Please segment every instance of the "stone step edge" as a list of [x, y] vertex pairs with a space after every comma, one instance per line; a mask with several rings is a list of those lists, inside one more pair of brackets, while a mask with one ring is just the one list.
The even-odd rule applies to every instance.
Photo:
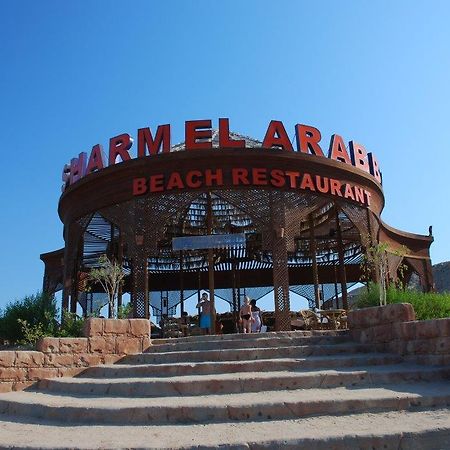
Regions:
[[98, 379], [94, 378], [76, 379], [67, 379], [61, 378], [42, 380], [38, 383], [37, 390], [44, 393], [56, 393], [64, 395], [79, 395], [112, 397], [126, 394], [130, 397], [174, 397], [235, 394], [245, 392], [273, 391], [301, 389], [330, 389], [341, 386], [350, 387], [377, 387], [394, 383], [418, 381], [439, 381], [449, 378], [450, 369], [428, 368], [418, 368], [406, 370], [401, 368], [397, 368], [390, 371], [364, 369], [348, 371], [343, 371], [277, 372], [266, 372], [264, 377], [259, 373], [245, 372], [225, 375], [183, 376], [163, 378], [147, 378]]
[[254, 350], [259, 351], [264, 351], [280, 349], [293, 349], [322, 348], [328, 349], [335, 348], [341, 349], [342, 348], [370, 349], [374, 347], [372, 344], [360, 343], [350, 341], [349, 342], [330, 344], [324, 344], [319, 346], [313, 345], [286, 345], [274, 347], [241, 347], [226, 349], [213, 349], [187, 350], [160, 352], [145, 352], [137, 354], [129, 355], [120, 360], [118, 364], [129, 359], [142, 356], [169, 355], [178, 354], [176, 355], [199, 354], [209, 354], [217, 352], [225, 353], [238, 352], [249, 352]]
[[228, 373], [236, 371], [242, 371], [246, 372], [256, 370], [263, 372], [270, 371], [273, 366], [282, 366], [284, 370], [293, 369], [300, 369], [307, 370], [319, 368], [324, 369], [351, 368], [357, 365], [373, 366], [398, 364], [403, 362], [403, 358], [399, 355], [379, 353], [356, 353], [349, 355], [333, 355], [287, 358], [279, 358], [248, 360], [200, 361], [155, 363], [111, 364], [89, 367], [75, 378], [83, 378], [87, 377], [98, 378], [108, 376], [109, 373], [114, 372], [114, 376], [123, 378], [128, 373], [133, 371], [140, 372], [142, 376], [151, 376], [162, 378], [169, 376], [177, 376], [173, 373], [194, 374], [209, 374]]
[[[430, 411], [399, 412], [356, 414], [330, 417], [322, 416], [294, 420], [278, 421], [237, 422], [229, 423], [192, 425], [188, 427], [181, 425], [173, 425], [127, 426], [125, 434], [123, 426], [81, 426], [60, 424], [56, 427], [41, 420], [36, 420], [31, 423], [18, 423], [15, 417], [1, 416], [0, 428], [3, 432], [0, 448], [51, 449], [69, 450], [74, 448], [85, 449], [147, 448], [172, 449], [189, 449], [193, 448], [216, 449], [220, 446], [225, 446], [229, 450], [253, 450], [278, 448], [289, 449], [306, 448], [320, 450], [346, 450], [350, 448], [385, 448], [402, 450], [414, 448], [450, 448], [450, 419], [447, 410], [435, 409]], [[400, 432], [398, 423], [402, 424]]]
[[349, 335], [349, 330], [306, 330], [304, 331], [301, 330], [297, 331], [280, 331], [276, 332], [254, 333], [247, 334], [241, 333], [237, 333], [218, 335], [201, 335], [173, 338], [156, 338], [151, 340], [155, 345], [175, 342], [217, 341], [226, 340], [253, 339], [260, 339], [274, 337], [296, 337], [303, 336], [307, 337], [318, 336], [336, 336]]
[[[417, 392], [417, 382], [413, 392], [405, 392], [405, 384], [401, 385], [398, 391], [384, 388], [358, 389], [348, 390], [340, 388], [325, 390], [302, 390], [298, 391], [231, 394], [227, 396], [215, 395], [200, 397], [183, 397], [181, 408], [178, 400], [163, 397], [158, 399], [146, 398], [132, 399], [121, 397], [115, 397], [111, 399], [97, 398], [91, 399], [25, 392], [4, 394], [0, 395], [0, 413], [24, 417], [44, 417], [48, 419], [59, 420], [64, 419], [73, 423], [109, 424], [124, 423], [131, 420], [136, 424], [147, 425], [151, 423], [180, 423], [189, 424], [194, 423], [239, 421], [296, 419], [316, 415], [348, 414], [358, 412], [362, 413], [432, 407], [448, 407], [450, 403], [450, 387], [446, 384], [434, 384], [426, 389], [423, 382], [421, 392]], [[228, 396], [228, 403], [220, 404], [219, 400]], [[301, 392], [300, 398], [294, 396], [295, 392]], [[259, 400], [252, 402], [252, 397]]]
[[386, 366], [354, 366], [347, 368], [343, 368], [329, 369], [323, 368], [315, 370], [272, 370], [265, 372], [243, 372], [185, 375], [176, 375], [164, 377], [138, 376], [134, 377], [132, 376], [120, 378], [112, 377], [91, 377], [87, 376], [79, 377], [70, 377], [50, 378], [42, 380], [57, 384], [78, 384], [91, 383], [96, 385], [107, 384], [146, 383], [160, 383], [164, 384], [177, 383], [187, 383], [218, 381], [261, 380], [268, 380], [281, 377], [292, 378], [335, 376], [343, 375], [348, 376], [352, 375], [357, 376], [364, 374], [368, 376], [377, 375], [387, 376], [400, 374], [409, 375], [418, 373], [425, 374], [447, 376], [450, 380], [450, 366], [428, 366], [396, 364]]
[[318, 336], [282, 337], [248, 340], [226, 340], [204, 341], [182, 342], [178, 342], [159, 344], [150, 346], [144, 353], [154, 353], [164, 351], [182, 351], [181, 349], [188, 347], [191, 350], [197, 349], [202, 350], [242, 348], [251, 348], [252, 344], [256, 348], [264, 348], [265, 344], [269, 348], [288, 345], [292, 346], [307, 345], [315, 346], [320, 345], [334, 345], [346, 343], [354, 343], [348, 335], [343, 336]]

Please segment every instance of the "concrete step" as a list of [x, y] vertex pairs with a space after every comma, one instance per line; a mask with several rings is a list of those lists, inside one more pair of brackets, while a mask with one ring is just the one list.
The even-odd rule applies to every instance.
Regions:
[[158, 344], [153, 343], [154, 345], [148, 349], [146, 353], [178, 351], [183, 351], [225, 349], [248, 348], [265, 348], [285, 346], [322, 345], [328, 345], [340, 343], [351, 342], [349, 334], [331, 335], [284, 335], [266, 336], [272, 333], [262, 333], [259, 338], [241, 339], [205, 340], [207, 339], [184, 341], [178, 341], [174, 339], [166, 343]]
[[312, 345], [296, 346], [288, 346], [261, 348], [246, 348], [224, 349], [171, 352], [153, 352], [127, 356], [121, 360], [118, 364], [157, 364], [173, 362], [220, 361], [235, 361], [265, 359], [276, 358], [287, 358], [309, 356], [347, 354], [361, 352], [373, 352], [375, 346], [368, 344], [344, 343], [342, 344], [332, 344], [316, 346]]
[[283, 331], [260, 333], [252, 333], [248, 334], [238, 333], [218, 335], [202, 335], [173, 338], [152, 339], [152, 343], [156, 345], [190, 342], [231, 341], [254, 340], [283, 337], [311, 337], [324, 336], [328, 337], [333, 336], [349, 336], [349, 330], [306, 330], [300, 331]]
[[306, 389], [200, 396], [177, 397], [139, 398], [111, 397], [81, 397], [24, 391], [0, 394], [0, 413], [23, 418], [40, 418], [70, 423], [147, 425], [151, 424], [200, 423], [265, 420], [289, 420], [316, 415], [327, 415], [389, 411], [412, 410], [416, 408], [450, 407], [450, 383], [446, 381], [429, 383], [406, 383], [373, 388], [358, 388]]
[[280, 370], [294, 370], [348, 368], [356, 366], [381, 365], [388, 365], [402, 362], [402, 357], [391, 354], [374, 353], [344, 354], [329, 356], [316, 356], [292, 358], [262, 359], [257, 360], [231, 361], [163, 363], [159, 364], [119, 364], [91, 367], [86, 370], [78, 377], [101, 378], [165, 377], [170, 376], [193, 375], [245, 372], [262, 372]]
[[365, 387], [396, 383], [416, 381], [434, 381], [448, 379], [450, 375], [450, 367], [446, 368], [426, 367], [402, 364], [398, 365], [375, 367], [356, 367], [349, 369], [310, 371], [284, 371], [235, 373], [231, 374], [201, 375], [166, 377], [126, 378], [112, 379], [84, 378], [57, 378], [42, 380], [38, 386], [39, 390], [54, 393], [89, 396], [152, 397], [175, 396], [188, 396], [281, 390], [332, 388], [340, 386], [351, 387]]
[[397, 411], [374, 413], [353, 414], [333, 417], [323, 416], [281, 421], [269, 421], [237, 422], [183, 425], [156, 425], [136, 426], [129, 419], [126, 426], [112, 426], [78, 425], [59, 422], [56, 427], [53, 422], [38, 419], [29, 422], [19, 421], [14, 417], [0, 416], [0, 448], [33, 449], [115, 449], [119, 448], [136, 449], [189, 449], [193, 448], [205, 450], [223, 448], [230, 450], [290, 449], [327, 450], [369, 449], [397, 450], [450, 449], [450, 415], [447, 409], [434, 409], [426, 411]]

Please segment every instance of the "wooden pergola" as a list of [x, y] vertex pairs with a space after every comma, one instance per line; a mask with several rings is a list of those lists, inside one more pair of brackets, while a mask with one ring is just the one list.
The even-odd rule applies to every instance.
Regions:
[[[433, 238], [399, 231], [383, 223], [380, 216], [384, 205], [382, 186], [369, 174], [340, 162], [307, 154], [260, 148], [256, 148], [184, 151], [180, 144], [172, 152], [127, 161], [88, 175], [65, 190], [59, 202], [59, 214], [64, 226], [65, 248], [40, 256], [45, 263], [44, 290], [51, 293], [63, 288], [62, 308], [76, 311], [78, 301], [86, 309], [85, 279], [88, 271], [97, 266], [99, 255], [106, 254], [121, 264], [126, 276], [119, 298], [120, 305], [122, 292], [130, 292], [135, 317], [149, 317], [151, 307], [161, 312], [157, 298], [166, 298], [172, 311], [194, 292], [212, 287], [237, 310], [243, 292], [267, 292], [273, 289], [276, 328], [281, 330], [290, 328], [290, 291], [308, 298], [311, 307], [321, 307], [324, 301], [334, 302], [334, 306], [347, 307], [347, 290], [350, 285], [361, 281], [361, 265], [367, 246], [386, 241], [392, 249], [408, 248], [402, 256], [388, 255], [388, 277], [395, 281], [400, 263], [407, 265], [406, 280], [413, 273], [417, 274], [424, 290], [430, 290], [433, 284], [429, 251]], [[312, 190], [293, 189], [288, 186], [259, 185], [236, 186], [225, 176], [221, 185], [187, 187], [137, 196], [132, 193], [132, 180], [138, 177], [148, 178], [154, 174], [168, 177], [175, 167], [182, 177], [193, 170], [203, 173], [220, 169], [226, 173], [237, 167], [250, 171], [256, 167], [261, 170], [307, 173], [360, 187], [370, 194], [370, 206], [354, 200]], [[172, 251], [173, 237], [245, 233], [245, 245], [209, 250]]]

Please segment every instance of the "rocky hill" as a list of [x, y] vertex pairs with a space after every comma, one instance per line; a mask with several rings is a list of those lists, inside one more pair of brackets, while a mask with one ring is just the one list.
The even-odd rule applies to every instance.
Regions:
[[450, 261], [445, 262], [433, 265], [433, 275], [435, 286], [437, 292], [450, 292]]

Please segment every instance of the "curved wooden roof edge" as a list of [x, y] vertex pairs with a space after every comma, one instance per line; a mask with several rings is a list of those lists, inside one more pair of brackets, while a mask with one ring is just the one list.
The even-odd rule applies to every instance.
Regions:
[[65, 248], [64, 247], [50, 252], [40, 254], [40, 258], [45, 264], [53, 262], [57, 261], [55, 260], [61, 261], [62, 258], [64, 258], [64, 252]]
[[433, 235], [425, 235], [412, 233], [397, 229], [380, 220], [379, 240], [391, 244], [394, 248], [398, 248], [403, 245], [407, 247], [408, 250], [405, 256], [424, 258], [426, 259], [430, 258], [429, 251], [430, 247], [434, 240]]

